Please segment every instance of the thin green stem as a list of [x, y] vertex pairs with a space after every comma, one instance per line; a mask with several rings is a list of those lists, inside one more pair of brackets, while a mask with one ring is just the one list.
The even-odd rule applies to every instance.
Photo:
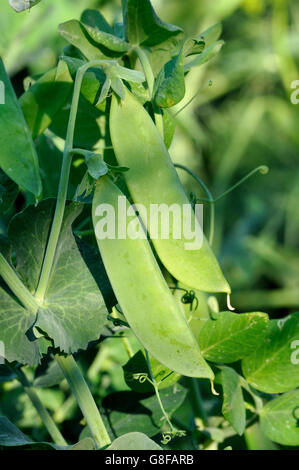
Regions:
[[18, 377], [20, 382], [33, 405], [40, 417], [44, 425], [52, 439], [55, 444], [62, 446], [66, 446], [68, 445], [66, 441], [62, 435], [54, 421], [44, 406], [37, 394], [35, 390], [32, 386], [27, 379], [25, 375], [22, 371], [18, 369], [14, 369]]
[[190, 105], [199, 94], [199, 93], [203, 91], [207, 88], [212, 86], [212, 82], [210, 79], [209, 81], [199, 88], [197, 91], [188, 102], [177, 111], [173, 116], [174, 118], [177, 116]]
[[88, 426], [98, 448], [102, 448], [105, 447], [111, 443], [110, 439], [100, 414], [89, 388], [83, 377], [81, 372], [76, 362], [72, 356], [65, 357], [60, 355], [56, 355], [55, 358], [62, 370], [68, 382], [71, 389], [75, 396], [79, 406], [86, 420]]
[[171, 432], [174, 432], [174, 428], [165, 409], [160, 396], [159, 389], [159, 385], [156, 381], [153, 374], [150, 361], [149, 355], [147, 350], [145, 348], [146, 359], [149, 372], [150, 376], [150, 381], [154, 388], [157, 399], [162, 412], [164, 417], [170, 428]]
[[84, 75], [89, 68], [99, 66], [107, 65], [107, 61], [101, 60], [97, 60], [86, 63], [78, 69], [76, 76], [73, 96], [69, 119], [62, 166], [58, 191], [57, 202], [53, 221], [48, 243], [39, 281], [35, 296], [40, 303], [42, 303], [44, 299], [55, 257], [59, 237], [63, 220], [64, 213], [67, 195], [68, 184], [71, 166], [74, 134], [80, 96], [80, 92]]
[[208, 197], [208, 201], [211, 203], [210, 206], [210, 223], [209, 238], [209, 242], [211, 246], [213, 243], [214, 236], [215, 218], [215, 209], [213, 205], [214, 201], [213, 195], [212, 194], [206, 185], [197, 174], [187, 167], [183, 165], [179, 164], [174, 164], [175, 167], [183, 170], [186, 172], [196, 180], [200, 185], [206, 193]]
[[39, 307], [39, 305], [35, 299], [22, 282], [13, 268], [8, 262], [0, 252], [0, 273], [6, 283], [11, 290], [14, 294], [21, 302], [25, 307], [34, 313], [36, 313]]
[[264, 175], [265, 175], [269, 172], [269, 168], [265, 165], [261, 165], [250, 172], [244, 177], [226, 191], [216, 198], [214, 199], [213, 203], [215, 203], [227, 196], [229, 194], [236, 189], [256, 173], [259, 172]]

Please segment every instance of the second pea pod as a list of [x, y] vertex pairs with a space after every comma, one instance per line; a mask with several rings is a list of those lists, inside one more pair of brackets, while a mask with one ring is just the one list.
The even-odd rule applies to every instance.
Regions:
[[[148, 350], [151, 355], [168, 368], [182, 375], [194, 377], [202, 377], [213, 379], [214, 375], [211, 369], [202, 356], [197, 342], [181, 310], [168, 287], [146, 237], [135, 238], [114, 236], [108, 237], [102, 237], [102, 229], [107, 213], [103, 218], [103, 211], [111, 211], [111, 216], [115, 222], [115, 234], [119, 233], [119, 227], [125, 226], [127, 232], [132, 223], [142, 225], [132, 209], [130, 218], [126, 215], [130, 209], [130, 204], [116, 185], [107, 176], [103, 176], [97, 183], [94, 196], [92, 212], [96, 236], [99, 249], [109, 278], [118, 301], [130, 326], [142, 345]], [[119, 204], [120, 198], [124, 203], [124, 211]]]
[[[179, 179], [166, 147], [151, 117], [139, 101], [134, 97], [130, 91], [126, 90], [125, 97], [122, 101], [113, 95], [110, 116], [110, 130], [112, 143], [118, 163], [122, 166], [128, 167], [129, 171], [125, 175], [126, 183], [135, 204], [141, 204], [146, 208], [146, 213], [150, 215], [151, 207], [159, 205], [169, 209], [169, 215], [174, 205], [182, 209], [191, 205]], [[190, 240], [185, 235], [184, 230], [181, 230], [181, 238], [174, 234], [175, 228], [170, 214], [169, 223], [169, 236], [163, 236], [162, 226], [163, 218], [158, 218], [158, 225], [144, 221], [158, 256], [165, 267], [176, 279], [191, 288], [206, 292], [216, 292], [230, 294], [231, 289], [223, 274], [216, 258], [204, 235], [200, 224], [193, 211], [190, 211], [191, 225], [201, 233], [202, 243], [199, 248], [190, 247]], [[181, 222], [181, 229], [186, 222], [186, 219], [182, 217]]]

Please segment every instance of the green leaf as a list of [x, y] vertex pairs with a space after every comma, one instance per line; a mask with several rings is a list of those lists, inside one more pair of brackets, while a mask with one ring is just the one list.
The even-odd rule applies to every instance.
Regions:
[[244, 432], [246, 424], [246, 413], [242, 390], [240, 383], [239, 376], [232, 368], [226, 367], [221, 367], [221, 378], [223, 390], [223, 399], [222, 412], [224, 416], [238, 434], [242, 435]]
[[261, 411], [260, 417], [261, 421], [261, 429], [269, 439], [280, 444], [288, 446], [299, 446], [299, 390], [295, 390], [276, 398], [267, 403], [265, 407]]
[[110, 79], [111, 83], [111, 87], [116, 94], [122, 100], [126, 99], [125, 98], [125, 87], [121, 79], [115, 76], [112, 76]]
[[[145, 434], [138, 432], [133, 432], [124, 435], [114, 440], [113, 443], [105, 450], [162, 450], [162, 448], [147, 436]], [[108, 457], [109, 460], [109, 454]]]
[[78, 48], [89, 61], [99, 59], [103, 59], [107, 57], [101, 50], [90, 42], [86, 36], [86, 32], [84, 26], [77, 20], [71, 20], [66, 22], [59, 25], [59, 34], [63, 37], [74, 46]]
[[185, 63], [184, 68], [184, 72], [186, 73], [187, 72], [193, 67], [202, 65], [210, 60], [216, 56], [220, 51], [224, 43], [224, 41], [217, 41], [213, 43], [208, 47], [200, 54], [196, 57], [189, 61]]
[[[79, 103], [79, 109], [77, 114], [74, 141], [74, 147], [79, 148], [92, 148], [105, 136], [106, 130], [105, 124], [106, 120], [105, 113], [100, 109], [93, 106], [81, 93]], [[55, 134], [65, 140], [69, 116], [69, 107], [71, 103], [70, 98], [65, 105], [56, 116], [49, 129]]]
[[152, 47], [160, 44], [166, 41], [173, 36], [181, 35], [183, 33], [182, 29], [174, 25], [171, 25], [164, 22], [157, 16], [151, 4], [150, 0], [123, 0], [122, 4], [123, 8], [123, 13], [126, 37], [129, 42], [134, 45], [142, 45]]
[[[102, 68], [96, 67], [88, 70], [84, 75], [81, 86], [80, 93], [87, 101], [93, 105], [97, 99], [100, 88], [105, 83], [106, 77]], [[67, 65], [70, 73], [74, 81], [75, 80], [78, 69], [84, 65], [86, 61], [76, 58], [65, 56], [61, 58]]]
[[244, 375], [249, 383], [258, 390], [268, 393], [282, 393], [293, 389], [299, 386], [298, 348], [299, 328], [299, 313], [294, 313], [283, 319], [270, 321], [264, 340], [258, 348], [249, 356], [244, 359], [242, 363], [242, 368]]
[[71, 450], [85, 450], [89, 451], [91, 450], [95, 450], [94, 440], [92, 438], [88, 437], [86, 438], [81, 440], [77, 443], [68, 449]]
[[[114, 438], [133, 431], [141, 432], [151, 437], [158, 433], [163, 424], [162, 417], [162, 412], [155, 395], [144, 398], [140, 394], [133, 392], [120, 392], [113, 393], [104, 399], [102, 405], [104, 409], [105, 413], [104, 421], [109, 433]], [[177, 384], [172, 387], [162, 390], [160, 394], [161, 399], [166, 412], [170, 415], [176, 411], [185, 400], [187, 391]]]
[[246, 442], [248, 450], [279, 450], [278, 446], [268, 439], [262, 431], [259, 421], [253, 425], [247, 428], [244, 435]]
[[96, 180], [107, 173], [108, 172], [108, 168], [103, 159], [99, 154], [93, 152], [89, 152], [86, 156], [85, 154], [85, 159], [89, 174]]
[[[146, 374], [150, 379], [150, 375], [144, 351], [140, 349], [123, 367], [125, 381], [132, 390], [141, 393], [153, 392], [153, 386], [146, 380], [140, 382], [138, 379], [138, 375]], [[176, 373], [170, 373], [172, 372], [152, 357], [150, 358], [151, 367], [154, 379], [158, 382], [162, 381], [159, 386], [159, 390], [172, 386], [180, 379], [180, 375]]]
[[25, 334], [33, 327], [35, 320], [35, 315], [25, 309], [16, 302], [5, 290], [0, 287], [0, 340], [3, 344], [4, 348], [4, 357], [8, 362], [12, 362], [16, 361], [32, 365], [36, 364], [39, 360], [40, 356], [37, 341], [32, 340]]
[[184, 98], [185, 94], [185, 80], [184, 73], [183, 54], [181, 50], [180, 54], [170, 60], [163, 68], [158, 76], [157, 81], [157, 88], [155, 94], [155, 101], [157, 105], [164, 108], [168, 108], [173, 106], [178, 103]]
[[24, 434], [12, 423], [4, 416], [0, 416], [0, 446], [7, 447], [26, 447], [26, 449], [39, 450], [65, 450], [69, 449], [72, 450], [72, 446], [61, 446], [54, 444], [46, 442], [34, 442], [30, 439]]
[[70, 74], [67, 66], [63, 60], [60, 60], [57, 68], [51, 70], [45, 74], [30, 87], [20, 98], [20, 104], [26, 121], [33, 138], [34, 139], [43, 133], [49, 126], [57, 113], [65, 104], [73, 89], [73, 80]]
[[52, 387], [61, 383], [65, 378], [63, 373], [57, 362], [53, 360], [47, 360], [42, 362], [42, 364], [38, 366], [35, 372], [35, 376], [33, 384], [34, 387], [43, 388], [47, 388]]
[[37, 197], [41, 194], [42, 187], [39, 173], [38, 160], [32, 139], [13, 89], [4, 67], [2, 60], [0, 58], [0, 81], [4, 87], [4, 104], [0, 104], [0, 139], [1, 143], [0, 166], [7, 176], [23, 188], [31, 192]]
[[11, 208], [15, 201], [18, 195], [19, 191], [19, 189], [17, 185], [0, 169], [0, 214], [2, 214], [8, 212]]
[[218, 40], [222, 33], [222, 24], [220, 23], [216, 23], [203, 32], [200, 36], [204, 41], [206, 46], [207, 47], [214, 43]]
[[199, 345], [202, 353], [205, 359], [216, 362], [229, 363], [234, 362], [249, 355], [254, 351], [264, 342], [266, 334], [268, 319], [267, 314], [258, 312], [251, 313], [237, 314], [229, 312], [223, 312], [218, 314], [215, 320], [207, 320], [201, 330], [199, 337]]
[[32, 441], [4, 416], [0, 416], [0, 445], [9, 447], [14, 446], [21, 446], [33, 443]]
[[114, 34], [113, 30], [108, 24], [102, 16], [100, 12], [96, 10], [88, 10], [83, 13], [81, 20], [81, 26], [85, 29], [87, 34], [95, 45], [100, 48], [105, 55], [109, 55], [109, 51], [115, 52], [119, 56], [123, 55], [129, 51], [131, 46], [126, 42]]
[[[74, 221], [82, 211], [83, 205], [76, 203], [71, 203], [66, 209], [62, 228], [58, 243], [53, 269], [42, 308], [39, 309], [35, 326], [46, 332], [53, 339], [55, 346], [67, 353], [75, 352], [79, 349], [85, 349], [90, 341], [97, 340], [106, 321], [107, 311], [101, 293], [97, 284], [82, 257], [72, 233], [72, 225]], [[36, 207], [31, 206], [13, 218], [9, 228], [9, 237], [13, 244], [17, 259], [17, 272], [31, 293], [35, 292], [39, 278], [54, 211], [55, 201], [51, 200], [44, 200]]]

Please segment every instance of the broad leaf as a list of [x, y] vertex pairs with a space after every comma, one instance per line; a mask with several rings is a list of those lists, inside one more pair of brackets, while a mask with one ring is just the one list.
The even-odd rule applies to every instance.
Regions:
[[261, 427], [259, 422], [257, 422], [246, 429], [244, 435], [246, 442], [248, 450], [279, 450], [278, 446], [268, 439], [266, 435], [262, 432]]
[[[106, 118], [104, 112], [94, 106], [81, 94], [79, 104], [79, 109], [77, 114], [74, 141], [74, 147], [79, 148], [87, 148], [89, 149], [95, 146], [100, 140], [104, 138], [106, 131], [105, 122], [106, 124]], [[70, 98], [65, 105], [56, 116], [49, 129], [55, 134], [63, 139], [66, 137], [69, 115]]]
[[64, 105], [73, 90], [73, 81], [67, 66], [64, 61], [60, 60], [57, 68], [48, 72], [38, 80], [21, 96], [20, 101], [24, 116], [30, 131], [34, 139], [44, 132], [48, 128], [56, 114]]
[[36, 318], [34, 314], [26, 310], [13, 299], [5, 290], [0, 287], [0, 341], [3, 343], [5, 359], [9, 362], [17, 361], [31, 365], [35, 364], [39, 361], [40, 353], [39, 355], [38, 343], [30, 338], [26, 334], [28, 331], [34, 324]]
[[[105, 450], [162, 450], [162, 448], [147, 436], [145, 434], [138, 432], [133, 432], [124, 435], [114, 440], [113, 443]], [[108, 461], [106, 456], [106, 464], [110, 462]], [[109, 454], [107, 458], [109, 459]]]
[[299, 328], [299, 313], [294, 313], [281, 320], [270, 320], [265, 339], [258, 348], [249, 356], [244, 359], [242, 363], [242, 368], [244, 375], [249, 383], [258, 390], [268, 393], [282, 393], [293, 389], [299, 386], [298, 348]]
[[32, 443], [32, 441], [4, 416], [0, 416], [0, 445], [9, 447], [14, 446], [20, 446], [27, 445]]
[[181, 35], [183, 31], [179, 27], [165, 23], [157, 16], [151, 4], [150, 0], [123, 0], [122, 4], [123, 6], [123, 14], [125, 27], [126, 37], [129, 42], [134, 45], [142, 45], [151, 47], [162, 43], [174, 36]]
[[215, 317], [215, 320], [210, 320], [206, 321], [200, 332], [199, 339], [200, 348], [205, 359], [216, 362], [231, 363], [239, 360], [250, 354], [258, 348], [264, 341], [266, 334], [268, 319], [267, 314], [258, 312], [251, 313], [237, 314], [229, 312], [222, 312]]
[[155, 101], [157, 105], [164, 108], [168, 108], [173, 106], [180, 102], [184, 98], [185, 94], [185, 80], [184, 73], [183, 54], [181, 51], [180, 54], [170, 60], [163, 68], [157, 78], [157, 88], [155, 94]]
[[61, 383], [65, 378], [63, 373], [60, 367], [56, 361], [52, 360], [46, 360], [41, 362], [43, 363], [37, 367], [33, 384], [34, 387], [43, 388], [47, 388], [52, 387]]
[[5, 70], [2, 60], [0, 58], [0, 82], [4, 88], [4, 104], [0, 104], [0, 138], [1, 144], [0, 163], [0, 167], [8, 176], [11, 179], [24, 189], [33, 193], [36, 197], [40, 195], [42, 189], [40, 177], [39, 173], [38, 160], [32, 139], [17, 99], [12, 86]]
[[18, 186], [0, 169], [0, 214], [2, 214], [8, 212], [14, 203], [17, 196], [19, 192]]
[[23, 447], [27, 449], [38, 450], [71, 450], [75, 448], [79, 443], [74, 446], [61, 446], [47, 442], [34, 442], [30, 439], [24, 434], [12, 423], [5, 417], [1, 415], [0, 420], [0, 446], [7, 447]]
[[117, 56], [123, 55], [129, 51], [130, 45], [120, 38], [114, 34], [113, 30], [103, 17], [99, 11], [95, 10], [86, 10], [82, 15], [81, 20], [81, 24], [85, 30], [87, 34], [91, 39], [93, 44], [97, 45], [102, 52], [106, 55], [108, 55], [112, 52], [114, 52], [113, 56], [115, 56], [118, 52]]
[[[139, 350], [123, 367], [125, 381], [131, 389], [140, 393], [153, 393], [153, 387], [150, 382], [144, 378], [146, 374], [151, 379], [149, 372], [145, 354], [143, 350]], [[159, 390], [172, 386], [180, 379], [180, 375], [171, 371], [164, 366], [151, 356], [150, 358], [151, 368], [153, 376], [156, 382], [161, 382], [159, 386]]]
[[290, 446], [299, 446], [299, 390], [295, 390], [276, 398], [267, 403], [265, 407], [262, 410], [260, 415], [261, 423], [261, 429], [269, 439], [280, 444]]
[[226, 367], [221, 367], [221, 379], [223, 390], [223, 399], [222, 412], [224, 416], [229, 422], [237, 433], [241, 436], [244, 432], [246, 423], [246, 413], [242, 390], [238, 374], [232, 368]]
[[[53, 339], [55, 346], [68, 353], [86, 348], [88, 342], [98, 339], [106, 320], [107, 311], [99, 288], [91, 273], [83, 260], [72, 233], [72, 224], [82, 210], [82, 204], [74, 203], [67, 206], [60, 236], [53, 268], [43, 305], [39, 310], [37, 318], [36, 326], [44, 331]], [[51, 200], [45, 200], [39, 204], [37, 208], [31, 206], [13, 219], [9, 229], [9, 235], [14, 247], [17, 259], [17, 272], [29, 290], [34, 293], [37, 285], [53, 216], [55, 201]]]
[[86, 36], [86, 32], [84, 26], [77, 20], [71, 20], [66, 22], [59, 25], [59, 34], [63, 37], [74, 46], [78, 48], [88, 60], [93, 60], [106, 58], [106, 54], [103, 54], [101, 50], [90, 42]]

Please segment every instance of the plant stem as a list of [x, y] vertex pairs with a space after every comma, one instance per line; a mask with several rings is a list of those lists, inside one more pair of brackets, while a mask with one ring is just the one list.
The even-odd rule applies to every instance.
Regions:
[[57, 201], [54, 217], [48, 243], [44, 260], [38, 285], [35, 296], [40, 303], [43, 302], [51, 273], [63, 219], [66, 201], [69, 177], [71, 167], [73, 144], [76, 120], [80, 96], [81, 87], [84, 75], [89, 68], [96, 66], [104, 66], [108, 61], [96, 60], [87, 63], [78, 69], [76, 76], [68, 126], [64, 152], [58, 192]]
[[65, 357], [60, 355], [56, 355], [55, 358], [62, 370], [68, 382], [71, 389], [75, 396], [79, 406], [85, 418], [91, 433], [98, 448], [102, 448], [110, 444], [111, 442], [102, 419], [89, 388], [85, 381], [79, 368], [76, 362], [72, 356]]
[[131, 346], [129, 341], [127, 337], [122, 333], [121, 332], [121, 337], [123, 345], [130, 359], [131, 358], [134, 356], [134, 353]]
[[210, 206], [210, 223], [209, 238], [209, 242], [211, 246], [213, 243], [214, 236], [215, 218], [215, 209], [213, 203], [214, 203], [214, 199], [212, 194], [206, 185], [197, 174], [187, 167], [183, 165], [179, 164], [174, 164], [175, 167], [183, 170], [186, 172], [196, 180], [201, 186], [206, 193], [208, 197], [208, 201], [211, 203]]
[[68, 445], [64, 438], [60, 432], [54, 421], [48, 412], [39, 398], [36, 392], [32, 386], [28, 381], [24, 373], [19, 369], [14, 369], [14, 370], [18, 377], [25, 391], [41, 419], [49, 434], [53, 440], [54, 443], [61, 446], [66, 446]]
[[[89, 389], [80, 370], [72, 356], [65, 358], [63, 356], [55, 355], [56, 360], [62, 369], [65, 376], [74, 394], [81, 409], [97, 445], [103, 447], [111, 443], [99, 412]], [[24, 306], [34, 313], [36, 313], [39, 307], [35, 299], [20, 280], [13, 269], [0, 253], [0, 271], [1, 275], [8, 285]], [[33, 404], [39, 413], [45, 425], [54, 440], [55, 429], [54, 431], [53, 427], [54, 422], [43, 406], [36, 394], [28, 382], [25, 376], [21, 371], [17, 370], [17, 373]], [[56, 431], [55, 440], [58, 436]]]
[[159, 389], [159, 385], [156, 381], [153, 374], [150, 362], [148, 351], [145, 348], [146, 359], [149, 372], [150, 376], [150, 381], [154, 388], [157, 399], [162, 412], [164, 417], [170, 428], [171, 432], [173, 432], [174, 428], [164, 407], [160, 396]]
[[6, 283], [11, 290], [14, 294], [21, 302], [26, 308], [34, 313], [36, 313], [39, 307], [39, 306], [35, 299], [31, 294], [26, 287], [19, 278], [17, 274], [13, 268], [4, 257], [0, 252], [0, 273]]

